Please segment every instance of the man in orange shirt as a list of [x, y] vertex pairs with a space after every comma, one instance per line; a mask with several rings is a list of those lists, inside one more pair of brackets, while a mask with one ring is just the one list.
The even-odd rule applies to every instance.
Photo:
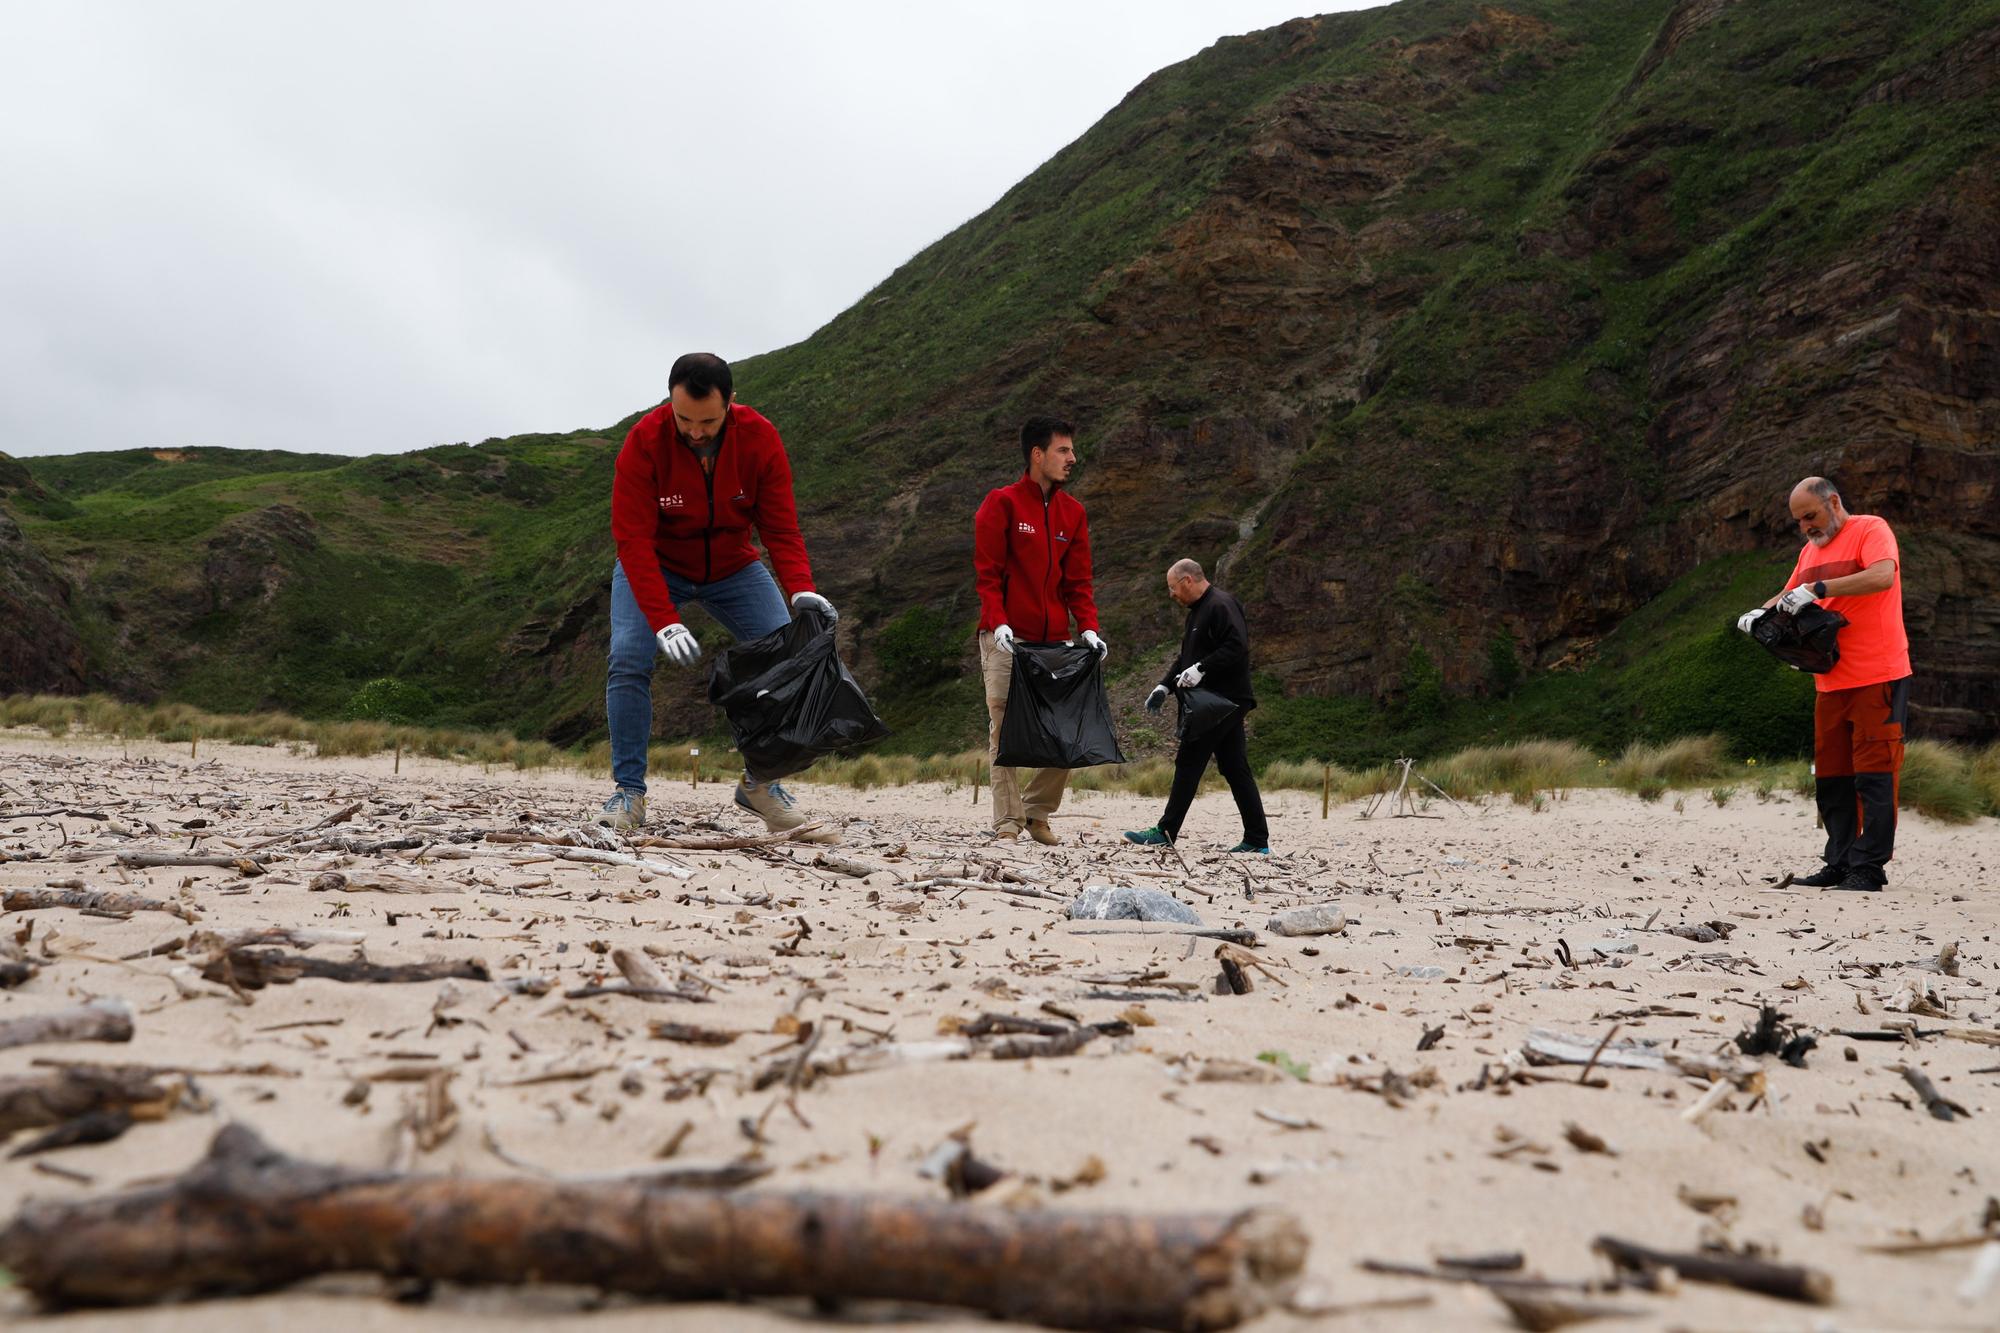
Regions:
[[1814, 769], [1818, 810], [1828, 835], [1822, 869], [1792, 882], [1814, 887], [1877, 892], [1886, 884], [1886, 864], [1893, 854], [1911, 667], [1903, 619], [1899, 553], [1891, 526], [1880, 517], [1849, 513], [1831, 481], [1809, 476], [1791, 491], [1790, 510], [1807, 542], [1782, 593], [1737, 621], [1745, 633], [1772, 606], [1793, 612], [1817, 601], [1849, 621], [1838, 634], [1839, 662], [1816, 678]]

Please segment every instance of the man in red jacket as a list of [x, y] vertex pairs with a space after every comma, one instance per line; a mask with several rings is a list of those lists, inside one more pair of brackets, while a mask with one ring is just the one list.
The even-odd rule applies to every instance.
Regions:
[[1014, 484], [989, 491], [975, 517], [975, 569], [981, 612], [978, 640], [989, 716], [989, 756], [995, 836], [1011, 841], [1025, 829], [1038, 843], [1058, 843], [1048, 821], [1061, 802], [1068, 774], [1066, 769], [1031, 770], [1024, 790], [1016, 769], [994, 764], [1011, 681], [1014, 642], [1051, 642], [1069, 639], [1072, 616], [1082, 639], [1102, 656], [1109, 650], [1099, 634], [1085, 506], [1063, 490], [1076, 462], [1073, 427], [1067, 421], [1038, 416], [1025, 421], [1020, 436], [1026, 471]]
[[[643, 824], [645, 781], [652, 718], [650, 681], [655, 651], [682, 667], [694, 665], [702, 650], [678, 608], [698, 603], [741, 643], [760, 638], [789, 622], [785, 591], [792, 607], [811, 603], [831, 620], [838, 614], [815, 590], [806, 550], [798, 525], [789, 461], [778, 432], [759, 412], [734, 402], [730, 367], [711, 353], [680, 356], [669, 372], [670, 399], [631, 428], [616, 461], [611, 508], [612, 533], [617, 550], [611, 593], [611, 634], [606, 700], [615, 790], [596, 822], [616, 829]], [[734, 804], [759, 815], [774, 832], [807, 822], [783, 787], [745, 772], [734, 794]], [[758, 559], [750, 538], [753, 525], [777, 572], [777, 582]], [[838, 833], [821, 829], [805, 836], [813, 841], [836, 842]]]

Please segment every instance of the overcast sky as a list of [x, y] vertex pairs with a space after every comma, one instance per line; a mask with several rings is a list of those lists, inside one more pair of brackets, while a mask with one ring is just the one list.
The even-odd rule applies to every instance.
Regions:
[[1364, 6], [1351, 0], [858, 0], [743, 3], [372, 3], [0, 0], [0, 450], [18, 455], [196, 444], [368, 453], [523, 432], [604, 425], [661, 397], [671, 357], [696, 348], [739, 358], [803, 339], [924, 246], [979, 211], [1104, 114], [1145, 75], [1231, 35], [1307, 13]]

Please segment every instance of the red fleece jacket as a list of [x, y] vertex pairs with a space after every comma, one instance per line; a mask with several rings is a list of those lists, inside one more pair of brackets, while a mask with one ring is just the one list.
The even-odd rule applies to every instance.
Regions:
[[1005, 623], [1025, 642], [1046, 642], [1069, 638], [1069, 617], [1074, 616], [1078, 632], [1100, 628], [1093, 593], [1091, 555], [1084, 505], [1058, 487], [1045, 499], [1039, 484], [1025, 473], [1015, 484], [988, 492], [975, 517], [975, 571], [981, 607], [980, 629], [991, 630]]
[[631, 427], [616, 461], [610, 523], [619, 561], [641, 608], [655, 633], [680, 620], [661, 569], [699, 584], [725, 579], [758, 559], [750, 535], [753, 524], [786, 596], [814, 589], [806, 548], [799, 528], [788, 457], [775, 426], [755, 410], [737, 403], [731, 406], [712, 475], [679, 436], [669, 403], [660, 405]]

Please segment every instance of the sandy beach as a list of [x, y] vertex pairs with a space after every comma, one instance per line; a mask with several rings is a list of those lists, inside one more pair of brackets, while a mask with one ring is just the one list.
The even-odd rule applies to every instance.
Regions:
[[[178, 1175], [233, 1121], [310, 1160], [471, 1176], [598, 1173], [755, 1159], [772, 1170], [748, 1190], [830, 1189], [943, 1199], [918, 1166], [956, 1130], [1007, 1178], [959, 1206], [1167, 1210], [1272, 1207], [1294, 1214], [1312, 1241], [1300, 1303], [1341, 1312], [1265, 1314], [1255, 1329], [1514, 1328], [1509, 1312], [1480, 1285], [1366, 1271], [1364, 1259], [1428, 1267], [1440, 1257], [1521, 1251], [1525, 1274], [1575, 1281], [1612, 1276], [1591, 1243], [1604, 1234], [1675, 1252], [1712, 1244], [1826, 1271], [1836, 1287], [1828, 1308], [1685, 1281], [1671, 1294], [1624, 1290], [1559, 1298], [1634, 1312], [1611, 1326], [1635, 1329], [2000, 1328], [2000, 1290], [1960, 1297], [1978, 1248], [1888, 1254], [1872, 1247], [1976, 1235], [2000, 1183], [2000, 1003], [1993, 993], [2000, 826], [1904, 818], [1888, 893], [1853, 896], [1775, 886], [1785, 872], [1813, 869], [1820, 838], [1808, 799], [1574, 792], [1533, 809], [1503, 799], [1393, 819], [1297, 792], [1267, 793], [1275, 856], [1222, 856], [1239, 832], [1226, 793], [1203, 796], [1184, 832], [1188, 865], [1118, 838], [1158, 817], [1155, 799], [1072, 792], [1056, 822], [1062, 847], [989, 841], [986, 795], [932, 786], [866, 791], [795, 784], [803, 807], [843, 827], [837, 854], [876, 872], [858, 879], [799, 844], [723, 850], [626, 847], [648, 866], [569, 860], [542, 850], [589, 818], [605, 785], [570, 774], [296, 756], [280, 748], [131, 744], [0, 732], [0, 893], [72, 882], [181, 906], [114, 917], [54, 906], [5, 916], [39, 974], [0, 995], [0, 1023], [115, 996], [135, 1012], [130, 1043], [33, 1044], [0, 1051], [0, 1077], [48, 1073], [47, 1061], [138, 1063], [183, 1072], [181, 1104], [109, 1141], [0, 1160], [0, 1200], [86, 1198]], [[536, 1327], [796, 1329], [815, 1320], [805, 1301], [667, 1306], [571, 1289], [444, 1288], [398, 1304], [376, 1278], [341, 1277], [254, 1298], [51, 1317], [13, 1289], [0, 1306], [23, 1327], [61, 1329]], [[791, 1110], [753, 1076], [816, 1030], [815, 1059], [950, 1036], [983, 1013], [1133, 1025], [1059, 1058], [924, 1061], [806, 1079]], [[194, 934], [271, 927], [359, 932], [361, 943], [315, 943], [308, 956], [387, 963], [479, 959], [493, 978], [378, 985], [312, 978], [236, 992], [203, 976]], [[1249, 994], [1215, 994], [1218, 941], [1133, 924], [1067, 921], [1063, 902], [1087, 884], [1121, 883], [1173, 891], [1210, 926], [1257, 930]], [[720, 784], [654, 785], [648, 833], [667, 840], [762, 833]], [[564, 993], [617, 978], [610, 950], [637, 949], [702, 1003]], [[1617, 1029], [1610, 1046], [1656, 1068], [1528, 1064], [1521, 1051], [1537, 1029], [1596, 1044]], [[1767, 1003], [1817, 1041], [1800, 1067], [1736, 1047]], [[1322, 901], [1346, 913], [1342, 933], [1289, 939], [1263, 929], [1274, 912]], [[259, 858], [260, 866], [121, 866], [132, 851]], [[1969, 1115], [1936, 1119], [1898, 1068], [1908, 1064]], [[742, 1034], [720, 1046], [656, 1038], [661, 1020]], [[978, 1315], [903, 1310], [898, 1327], [993, 1327]], [[1887, 1042], [1835, 1035], [1913, 1023], [1928, 1036]], [[368, 890], [371, 875], [417, 891]]]

